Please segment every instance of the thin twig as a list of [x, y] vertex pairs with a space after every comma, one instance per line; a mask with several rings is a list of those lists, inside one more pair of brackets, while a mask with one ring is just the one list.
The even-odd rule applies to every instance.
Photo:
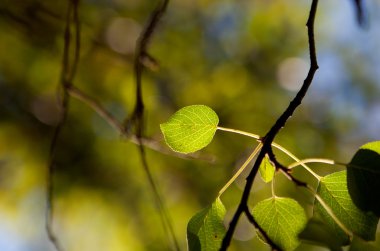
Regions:
[[269, 155], [270, 155], [270, 159], [275, 163], [276, 169], [278, 169], [290, 180], [298, 186], [306, 188], [309, 192], [313, 194], [317, 200], [330, 216], [343, 231], [352, 239], [354, 234], [345, 226], [335, 214], [332, 209], [319, 195], [311, 186], [304, 182], [294, 177], [291, 173], [291, 169], [288, 168], [279, 163], [276, 159], [272, 151], [271, 151]]
[[55, 247], [57, 251], [62, 251], [61, 245], [60, 245], [57, 237], [54, 232], [53, 225], [54, 206], [53, 201], [54, 188], [53, 183], [53, 179], [55, 171], [55, 160], [54, 162], [56, 152], [58, 139], [61, 132], [66, 119], [67, 115], [68, 100], [66, 95], [64, 95], [62, 101], [61, 107], [62, 109], [61, 114], [61, 118], [59, 123], [55, 128], [54, 132], [50, 146], [49, 161], [46, 179], [46, 203], [45, 224], [45, 228], [49, 239]]
[[[286, 154], [291, 158], [297, 162], [300, 162], [300, 159], [299, 159], [293, 154], [285, 148], [280, 145], [276, 144], [277, 143], [272, 142], [272, 146], [273, 146]], [[305, 163], [301, 162], [300, 165], [302, 165], [305, 169], [306, 170], [311, 174], [318, 180], [320, 180], [320, 176], [313, 172], [311, 168], [306, 165]]]
[[247, 132], [240, 130], [229, 128], [218, 126], [217, 129], [223, 131], [230, 132], [246, 136], [256, 139], [257, 141], [261, 143], [261, 139], [259, 135]]
[[[234, 233], [239, 219], [241, 215], [246, 210], [250, 193], [254, 179], [258, 171], [259, 167], [265, 156], [271, 149], [271, 145], [275, 137], [278, 133], [285, 125], [288, 120], [293, 114], [294, 112], [301, 103], [309, 88], [313, 80], [314, 75], [318, 67], [316, 55], [314, 33], [314, 22], [318, 4], [318, 0], [313, 0], [311, 6], [308, 20], [306, 25], [308, 30], [308, 37], [310, 60], [311, 62], [308, 74], [301, 88], [295, 97], [290, 103], [286, 110], [285, 110], [262, 140], [263, 146], [250, 173], [247, 178], [245, 187], [239, 205], [229, 225], [226, 235], [224, 236], [220, 250], [227, 250], [231, 242], [233, 234]], [[271, 249], [276, 249], [273, 245]]]
[[255, 226], [255, 228], [259, 230], [260, 233], [268, 244], [271, 246], [273, 251], [279, 251], [282, 249], [276, 245], [269, 237], [267, 234], [256, 221], [253, 216], [250, 212], [248, 207], [247, 206], [244, 210], [244, 212], [247, 218], [251, 224]]
[[271, 190], [273, 199], [274, 198], [276, 197], [276, 193], [275, 188], [276, 188], [275, 184], [276, 172], [275, 172], [272, 178], [271, 185]]
[[[235, 129], [227, 128], [219, 126], [218, 125], [217, 129], [223, 131], [230, 132], [246, 136], [256, 139], [257, 142], [261, 143], [262, 141], [261, 137], [259, 135], [243, 131]], [[282, 146], [278, 144], [273, 141], [271, 144], [274, 147], [285, 153], [287, 155], [294, 160], [298, 162], [300, 161], [297, 157], [285, 148]], [[320, 177], [313, 172], [308, 166], [301, 162], [300, 165], [301, 165], [315, 177], [316, 179], [320, 179]]]
[[269, 158], [272, 162], [276, 168], [276, 170], [279, 170], [283, 172], [287, 178], [288, 178], [298, 186], [304, 187], [308, 187], [308, 184], [300, 180], [299, 180], [292, 175], [291, 174], [291, 170], [280, 163], [279, 163], [274, 154], [272, 150], [269, 150], [268, 154]]
[[77, 99], [88, 106], [92, 109], [101, 117], [112, 127], [117, 131], [122, 134], [124, 134], [124, 130], [122, 125], [111, 113], [106, 110], [94, 99], [76, 87], [72, 86], [71, 85], [68, 89], [68, 91], [69, 95]]
[[159, 211], [162, 224], [166, 233], [166, 236], [170, 236], [169, 237], [173, 243], [174, 247], [175, 250], [180, 251], [179, 244], [176, 237], [170, 216], [170, 215], [167, 209], [160, 193], [148, 164], [145, 152], [145, 149], [142, 143], [142, 138], [137, 138], [139, 142], [140, 143], [138, 148], [140, 152], [140, 155], [143, 166], [150, 185], [153, 192], [154, 198]]
[[239, 169], [233, 176], [223, 187], [219, 192], [218, 195], [219, 198], [227, 189], [245, 169], [251, 162], [260, 150], [263, 144], [259, 143], [243, 164]]
[[152, 12], [145, 28], [141, 34], [137, 42], [134, 66], [134, 70], [136, 85], [136, 101], [134, 111], [129, 119], [125, 123], [126, 131], [130, 134], [133, 127], [135, 130], [136, 138], [139, 146], [139, 150], [142, 163], [144, 170], [152, 190], [157, 205], [159, 210], [164, 229], [174, 245], [175, 250], [180, 250], [178, 242], [169, 215], [162, 198], [157, 188], [157, 186], [149, 167], [145, 152], [143, 141], [144, 121], [144, 106], [142, 94], [142, 75], [144, 67], [143, 61], [148, 58], [152, 59], [152, 58], [147, 51], [147, 47], [151, 39], [153, 34], [166, 10], [169, 0], [162, 0]]
[[78, 10], [79, 0], [71, 0], [73, 5], [73, 21], [75, 37], [74, 56], [71, 68], [69, 73], [68, 80], [69, 83], [73, 83], [72, 82], [76, 73], [79, 61], [81, 44], [81, 34], [79, 16]]
[[144, 68], [144, 61], [148, 58], [155, 61], [151, 55], [147, 52], [147, 48], [150, 41], [156, 29], [168, 6], [169, 0], [162, 0], [152, 12], [146, 26], [140, 35], [137, 41], [136, 47], [136, 51], [134, 63], [134, 69], [136, 85], [136, 101], [134, 111], [129, 119], [125, 122], [125, 126], [129, 132], [132, 127], [135, 127], [137, 136], [139, 137], [142, 136], [144, 125], [143, 120], [144, 108], [144, 104], [142, 94], [142, 75]]
[[[62, 65], [60, 81], [60, 88], [62, 97], [58, 98], [58, 102], [60, 107], [60, 119], [54, 131], [50, 147], [49, 158], [46, 180], [46, 218], [45, 226], [49, 239], [55, 247], [57, 251], [63, 250], [53, 229], [54, 204], [53, 203], [54, 188], [53, 181], [55, 170], [55, 157], [58, 144], [58, 140], [67, 118], [68, 113], [69, 99], [68, 88], [71, 84], [74, 77], [79, 59], [80, 47], [80, 29], [78, 11], [79, 0], [71, 0], [68, 5], [64, 35], [64, 43]], [[72, 64], [70, 64], [71, 27], [72, 19], [74, 24], [75, 35], [74, 58]]]
[[295, 162], [288, 166], [289, 169], [291, 169], [300, 165], [308, 163], [321, 163], [325, 164], [334, 165], [336, 164], [334, 160], [329, 159], [315, 158], [308, 158], [310, 159], [305, 159]]
[[[62, 88], [62, 96], [60, 100], [61, 116], [60, 120], [55, 130], [52, 140], [50, 150], [50, 158], [47, 176], [47, 200], [46, 223], [46, 228], [49, 238], [57, 250], [62, 250], [57, 238], [53, 230], [53, 214], [54, 210], [53, 203], [53, 195], [54, 191], [53, 180], [55, 168], [54, 167], [54, 160], [59, 136], [66, 121], [67, 117], [69, 101], [69, 97], [67, 89], [71, 84], [74, 77], [78, 61], [79, 61], [80, 39], [80, 33], [78, 11], [79, 0], [73, 0], [69, 2], [66, 19], [66, 23], [64, 35], [64, 43], [61, 79], [60, 87]], [[71, 31], [71, 16], [73, 15], [75, 34], [75, 55], [72, 66], [70, 68], [70, 57]]]
[[[67, 88], [67, 90], [70, 96], [78, 100], [82, 103], [86, 105], [90, 108], [102, 118], [115, 130], [121, 135], [128, 140], [134, 144], [139, 145], [140, 143], [138, 140], [136, 135], [126, 133], [122, 124], [108, 111], [96, 100], [75, 86], [72, 85]], [[216, 163], [216, 157], [212, 155], [208, 154], [201, 153], [183, 154], [173, 151], [168, 148], [155, 139], [146, 137], [142, 137], [141, 142], [144, 146], [150, 149], [163, 154], [189, 160], [200, 160], [212, 164]]]
[[326, 211], [334, 221], [349, 237], [352, 240], [354, 233], [345, 226], [341, 221], [335, 214], [332, 209], [319, 195], [313, 188], [306, 183], [296, 178], [291, 174], [289, 169], [276, 162], [277, 167], [278, 167], [287, 178], [293, 182], [298, 186], [306, 188], [316, 199]]

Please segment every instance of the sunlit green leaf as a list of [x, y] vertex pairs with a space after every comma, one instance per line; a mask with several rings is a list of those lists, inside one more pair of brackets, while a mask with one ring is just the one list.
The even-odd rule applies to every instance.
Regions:
[[265, 157], [260, 165], [259, 170], [261, 177], [262, 178], [264, 182], [268, 183], [269, 182], [273, 179], [275, 171], [275, 167], [273, 165], [270, 161], [268, 156], [265, 156]]
[[380, 216], [380, 141], [365, 144], [357, 151], [347, 168], [347, 180], [349, 192], [356, 206], [365, 211], [372, 211], [378, 216]]
[[226, 231], [223, 222], [226, 212], [226, 210], [219, 197], [212, 205], [206, 208], [195, 215], [191, 219], [188, 224], [187, 231], [188, 251], [213, 251], [219, 250], [221, 243]]
[[[326, 176], [321, 179], [317, 192], [323, 200], [331, 209], [335, 215], [343, 224], [347, 228], [355, 234], [366, 240], [373, 240], [375, 236], [378, 219], [373, 213], [367, 213], [357, 208], [351, 199], [347, 189], [346, 176], [346, 171], [340, 171]], [[349, 237], [338, 225], [317, 200], [315, 201], [315, 212], [320, 214], [325, 221], [341, 244], [349, 244]]]
[[275, 197], [259, 202], [253, 209], [253, 215], [255, 219], [260, 226], [266, 233], [271, 240], [283, 250], [294, 250], [300, 243], [297, 235], [303, 230], [307, 222], [306, 215], [303, 208], [298, 203], [298, 202], [290, 198]]
[[190, 105], [179, 110], [171, 116], [167, 122], [160, 125], [161, 130], [168, 145], [172, 150], [183, 153], [190, 153], [201, 149], [208, 145], [212, 140], [217, 129], [219, 119], [216, 113], [209, 107], [202, 105]]

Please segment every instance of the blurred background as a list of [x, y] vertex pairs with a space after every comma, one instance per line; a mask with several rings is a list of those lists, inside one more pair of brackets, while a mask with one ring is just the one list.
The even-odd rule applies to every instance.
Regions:
[[[260, 0], [172, 0], [165, 15], [149, 46], [149, 52], [158, 62], [158, 68], [145, 71], [143, 78], [143, 96], [146, 107], [146, 135], [155, 138], [163, 144], [158, 126], [178, 109], [190, 104], [206, 104], [219, 114], [221, 126], [239, 129], [262, 135], [266, 133], [294, 96], [305, 78], [309, 65], [306, 23], [311, 1]], [[63, 38], [67, 0], [1, 0], [0, 5], [0, 251], [54, 251], [45, 231], [46, 179], [50, 142], [59, 118], [57, 99], [63, 49]], [[138, 147], [125, 139], [87, 105], [71, 98], [68, 117], [58, 144], [56, 160], [54, 229], [65, 251], [106, 250], [115, 251], [170, 250], [170, 243], [162, 227], [151, 189], [142, 167]], [[307, 97], [275, 140], [300, 158], [322, 157], [348, 163], [357, 149], [366, 142], [380, 139], [380, 28], [380, 2], [376, 0], [365, 1], [367, 23], [361, 29], [356, 21], [355, 10], [351, 0], [320, 1], [316, 22], [316, 40], [319, 68]], [[82, 36], [79, 67], [73, 84], [99, 102], [121, 122], [133, 111], [135, 87], [133, 73], [133, 60], [136, 40], [158, 0], [82, 0], [79, 9]], [[181, 250], [186, 250], [186, 225], [192, 215], [212, 203], [218, 193], [256, 145], [253, 139], [218, 131], [213, 141], [201, 154], [215, 157], [213, 164], [203, 160], [186, 160], [147, 149], [148, 163], [170, 215]], [[242, 219], [230, 250], [269, 250], [257, 237], [253, 228]], [[306, 191], [295, 187], [280, 174], [276, 178], [276, 193], [280, 196], [291, 196], [299, 201], [311, 216], [313, 199]], [[239, 202], [244, 183], [244, 174], [221, 197], [228, 211], [226, 223]], [[251, 205], [271, 195], [270, 187], [257, 178], [252, 192]], [[312, 163], [312, 167], [320, 176], [342, 168]], [[297, 169], [294, 175], [315, 185], [316, 181], [302, 169]], [[296, 250], [327, 250], [308, 244], [303, 244]], [[279, 152], [277, 157], [285, 164], [292, 164], [291, 160]]]

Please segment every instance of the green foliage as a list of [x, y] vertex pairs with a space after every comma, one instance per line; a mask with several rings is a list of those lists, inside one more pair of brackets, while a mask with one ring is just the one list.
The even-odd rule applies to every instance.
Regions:
[[[283, 250], [293, 250], [300, 244], [299, 237], [327, 246], [332, 250], [341, 250], [341, 246], [350, 243], [349, 235], [354, 234], [367, 241], [375, 239], [376, 229], [378, 218], [371, 212], [366, 212], [356, 207], [351, 199], [347, 186], [347, 171], [340, 171], [321, 178], [317, 191], [319, 198], [328, 206], [327, 210], [319, 200], [315, 200], [314, 209], [315, 216], [307, 223], [305, 212], [298, 202], [289, 198], [274, 197], [260, 202], [253, 208], [253, 215], [257, 222], [271, 240]], [[196, 151], [208, 145], [211, 141], [218, 127], [219, 120], [217, 115], [211, 108], [201, 105], [195, 105], [181, 108], [165, 123], [160, 125], [167, 143], [173, 150], [185, 153]], [[189, 250], [217, 250], [225, 233], [223, 222], [225, 209], [219, 197], [212, 205], [193, 216], [188, 225], [187, 233]], [[365, 179], [360, 181], [370, 180], [368, 184], [375, 186], [378, 173], [376, 168], [380, 161], [380, 145], [377, 141], [363, 146], [354, 157], [349, 166], [350, 172], [358, 172]], [[274, 178], [275, 168], [266, 154], [260, 165], [259, 170], [262, 179], [267, 183]], [[376, 193], [366, 189], [364, 192], [375, 194]], [[364, 197], [362, 191], [355, 191]]]
[[269, 182], [273, 179], [275, 171], [275, 167], [273, 165], [270, 161], [268, 156], [266, 156], [263, 160], [261, 164], [260, 165], [259, 170], [261, 177], [262, 178], [264, 182], [268, 183]]
[[191, 251], [214, 251], [219, 250], [222, 240], [225, 234], [225, 228], [223, 222], [226, 212], [226, 210], [223, 204], [219, 198], [217, 198], [212, 205], [204, 209], [192, 217], [188, 224], [187, 228], [188, 250]]
[[262, 229], [266, 232], [270, 239], [283, 250], [294, 250], [300, 243], [298, 236], [305, 226], [307, 222], [306, 215], [303, 208], [298, 203], [298, 202], [290, 198], [274, 197], [260, 202], [253, 208], [253, 216]]
[[208, 145], [212, 140], [217, 128], [219, 121], [217, 114], [210, 108], [204, 105], [191, 105], [178, 110], [175, 114], [171, 116], [167, 122], [160, 125], [161, 130], [165, 138], [165, 141], [172, 150], [183, 153], [189, 153], [197, 151]]
[[328, 247], [331, 251], [342, 251], [341, 243], [339, 241], [335, 236], [334, 233], [331, 228], [330, 228], [320, 219], [316, 217], [312, 217], [308, 222], [304, 230], [300, 233], [299, 238], [315, 244]]
[[[348, 229], [365, 240], [374, 240], [375, 236], [378, 219], [374, 214], [365, 212], [356, 207], [351, 198], [348, 192], [346, 180], [346, 171], [341, 171], [326, 176], [321, 179], [317, 192], [322, 199], [330, 208], [335, 215], [342, 223]], [[314, 209], [316, 213], [319, 213], [339, 241], [343, 245], [349, 243], [349, 237], [338, 225], [320, 203], [316, 200]]]
[[364, 145], [357, 151], [347, 168], [347, 180], [349, 192], [356, 206], [365, 211], [372, 211], [378, 216], [380, 216], [380, 152], [380, 140], [375, 142], [371, 142]]
[[[151, 195], [136, 147], [125, 137], [120, 141], [120, 134], [95, 106], [100, 105], [117, 121], [125, 121], [133, 111], [135, 98], [134, 58], [137, 40], [157, 1], [80, 1], [79, 15], [81, 44], [80, 59], [73, 84], [98, 102], [84, 102], [71, 95], [67, 122], [63, 127], [56, 154], [57, 171], [54, 176], [54, 186], [59, 194], [56, 213], [58, 239], [62, 237], [67, 250], [129, 250], [140, 251], [170, 250], [165, 245], [165, 234], [159, 226], [159, 215]], [[224, 123], [252, 129], [262, 136], [277, 118], [293, 94], [286, 84], [288, 76], [302, 75], [307, 38], [302, 27], [305, 20], [306, 1], [234, 1], [201, 0], [171, 2], [159, 29], [155, 31], [144, 56], [143, 93], [146, 119], [144, 137], [152, 138], [153, 150], [160, 150], [160, 142], [154, 141], [154, 136], [167, 111], [186, 103], [204, 103], [217, 108]], [[4, 215], [2, 223], [5, 232], [13, 233], [12, 228], [40, 225], [44, 219], [38, 217], [45, 209], [28, 210], [31, 204], [41, 206], [39, 192], [45, 183], [48, 146], [61, 113], [56, 104], [57, 86], [62, 70], [65, 20], [68, 1], [27, 0], [23, 1], [0, 1], [0, 123], [0, 174], [3, 178], [0, 189], [0, 214]], [[306, 112], [298, 112], [286, 126], [286, 132], [276, 136], [276, 140], [283, 143], [299, 157], [318, 156], [345, 156], [347, 137], [351, 144], [359, 144], [373, 135], [362, 132], [376, 131], [378, 122], [375, 118], [379, 94], [373, 86], [377, 78], [366, 69], [375, 69], [373, 62], [348, 51], [357, 50], [344, 40], [343, 44], [335, 44], [333, 58], [326, 49], [329, 45], [318, 49], [329, 61], [328, 67], [321, 61], [321, 67], [334, 70], [334, 82], [355, 83], [354, 89], [346, 86], [345, 92], [322, 83], [315, 83], [315, 95], [303, 104]], [[148, 152], [148, 165], [156, 175], [165, 198], [175, 198], [176, 203], [168, 204], [181, 251], [186, 248], [182, 233], [186, 226], [185, 217], [206, 201], [213, 201], [214, 190], [230, 177], [232, 166], [245, 148], [252, 147], [252, 139], [233, 140], [229, 137], [221, 137], [212, 149], [218, 161], [212, 168], [201, 161], [181, 161], [153, 152]], [[379, 213], [379, 173], [378, 148], [369, 143], [357, 153], [348, 167], [348, 190], [358, 208]], [[310, 235], [317, 237], [325, 236], [319, 242], [339, 250], [340, 244], [334, 243], [334, 230], [324, 222], [317, 226], [310, 221]], [[17, 239], [20, 243], [47, 246], [42, 227], [31, 234], [27, 231], [17, 231]], [[335, 41], [327, 34], [336, 32], [326, 17], [326, 11], [318, 13], [319, 24], [316, 38], [323, 34], [317, 44]], [[183, 136], [189, 135], [188, 140], [197, 140], [178, 150], [175, 143], [172, 150], [183, 152], [195, 151], [210, 143], [203, 138], [203, 146], [193, 133], [181, 132]], [[231, 244], [229, 251], [261, 250], [251, 241]], [[270, 182], [272, 169], [265, 158], [259, 170], [263, 179]], [[372, 250], [370, 244], [354, 237], [351, 250]], [[232, 205], [240, 195], [240, 189], [232, 189], [222, 196]], [[255, 200], [266, 198], [269, 193], [270, 186], [255, 190]], [[324, 10], [341, 10], [339, 1], [326, 1]], [[363, 117], [351, 111], [361, 111], [363, 99], [369, 123], [363, 123]], [[290, 182], [279, 180], [276, 184], [278, 191], [287, 190]], [[75, 57], [74, 47], [70, 46], [69, 61]], [[215, 125], [211, 124], [210, 132], [201, 127], [208, 134], [215, 133]], [[300, 180], [309, 183], [306, 176], [299, 175]], [[331, 94], [332, 99], [326, 103], [326, 94]], [[334, 62], [339, 62], [337, 71], [333, 68]], [[332, 101], [336, 109], [327, 109]], [[325, 82], [325, 75], [320, 77], [320, 82]], [[71, 42], [75, 43], [75, 37], [71, 36]]]

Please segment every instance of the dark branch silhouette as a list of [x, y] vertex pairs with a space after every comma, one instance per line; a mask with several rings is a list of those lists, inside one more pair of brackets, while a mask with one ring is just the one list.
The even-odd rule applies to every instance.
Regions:
[[[80, 25], [78, 11], [79, 0], [71, 0], [68, 5], [64, 35], [64, 43], [62, 65], [59, 90], [61, 97], [58, 97], [58, 104], [60, 108], [60, 119], [54, 131], [50, 146], [48, 170], [47, 169], [46, 188], [47, 195], [46, 202], [46, 229], [49, 239], [58, 251], [62, 251], [63, 250], [53, 229], [54, 204], [53, 203], [54, 188], [53, 181], [55, 170], [55, 156], [58, 144], [59, 137], [66, 121], [68, 113], [69, 97], [68, 89], [72, 84], [73, 79], [75, 75], [80, 53]], [[75, 40], [74, 45], [74, 57], [71, 64], [70, 60], [70, 47], [72, 43], [72, 39], [71, 26], [74, 26], [75, 35], [74, 36]]]
[[144, 125], [143, 121], [144, 105], [142, 94], [142, 75], [144, 68], [145, 63], [148, 59], [151, 62], [157, 62], [153, 58], [147, 51], [147, 48], [152, 37], [158, 25], [168, 6], [169, 0], [162, 0], [152, 12], [148, 21], [144, 29], [138, 39], [136, 46], [136, 50], [134, 62], [134, 69], [136, 85], [136, 101], [134, 110], [132, 114], [125, 124], [128, 132], [134, 127], [136, 129], [136, 133], [138, 137], [142, 136]]
[[152, 36], [158, 25], [168, 6], [169, 0], [162, 0], [152, 12], [148, 21], [137, 42], [134, 64], [134, 70], [136, 85], [136, 101], [134, 110], [130, 118], [125, 121], [125, 130], [129, 135], [134, 128], [136, 137], [138, 142], [140, 155], [143, 168], [154, 196], [160, 215], [163, 226], [167, 236], [170, 238], [174, 245], [175, 250], [180, 250], [179, 246], [172, 224], [169, 214], [166, 208], [161, 195], [158, 189], [152, 173], [149, 167], [146, 155], [142, 138], [143, 138], [144, 124], [144, 104], [142, 94], [142, 75], [147, 59], [150, 62], [157, 62], [147, 53], [147, 48]]
[[[253, 183], [261, 163], [263, 160], [266, 154], [271, 152], [271, 145], [275, 137], [284, 126], [288, 120], [293, 114], [294, 112], [301, 103], [311, 84], [315, 73], [318, 68], [315, 45], [314, 32], [314, 22], [317, 10], [318, 0], [313, 0], [311, 6], [308, 20], [306, 24], [308, 31], [308, 39], [310, 59], [310, 68], [307, 76], [301, 88], [295, 97], [290, 103], [288, 107], [278, 119], [262, 140], [263, 146], [250, 173], [246, 179], [246, 184], [238, 207], [230, 223], [226, 234], [223, 239], [222, 245], [220, 250], [227, 250], [230, 244], [241, 214], [245, 212], [248, 205], [248, 200]], [[272, 242], [268, 242], [275, 251], [278, 247], [274, 246]], [[265, 236], [266, 235], [262, 229], [258, 228], [261, 233]]]
[[365, 19], [363, 5], [363, 1], [361, 0], [354, 0], [354, 4], [355, 4], [357, 20], [360, 26], [361, 24], [361, 26], [365, 25]]
[[245, 214], [250, 223], [259, 230], [266, 242], [271, 246], [273, 251], [276, 251], [281, 250], [269, 237], [267, 234], [260, 226], [256, 221], [253, 216], [249, 210], [248, 206], [247, 206], [244, 211]]

